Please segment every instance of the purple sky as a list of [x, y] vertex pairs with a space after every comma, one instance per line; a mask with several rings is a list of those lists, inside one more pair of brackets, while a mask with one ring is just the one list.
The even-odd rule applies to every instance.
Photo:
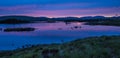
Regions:
[[19, 15], [34, 16], [41, 16], [54, 17], [69, 16], [74, 16], [78, 17], [85, 16], [101, 16], [99, 15], [106, 16], [114, 16], [116, 14], [120, 14], [120, 0], [1, 0], [0, 3], [0, 16], [9, 15]]

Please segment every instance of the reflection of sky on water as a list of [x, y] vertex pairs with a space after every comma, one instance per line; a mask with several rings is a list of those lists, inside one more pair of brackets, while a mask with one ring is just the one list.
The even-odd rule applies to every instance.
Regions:
[[[26, 44], [37, 44], [52, 43], [59, 43], [62, 41], [60, 40], [69, 41], [74, 40], [78, 38], [80, 38], [92, 36], [110, 35], [120, 35], [120, 27], [112, 26], [96, 26], [82, 25], [82, 23], [77, 23], [79, 22], [68, 24], [66, 25], [65, 23], [61, 22], [57, 23], [38, 23], [26, 24], [10, 25], [0, 25], [0, 28], [9, 28], [13, 27], [11, 28], [16, 27], [32, 27], [36, 28], [36, 31], [30, 32], [0, 32], [0, 50], [9, 49], [11, 49], [19, 47]], [[70, 28], [75, 26], [80, 26], [83, 28], [76, 28], [72, 29]]]

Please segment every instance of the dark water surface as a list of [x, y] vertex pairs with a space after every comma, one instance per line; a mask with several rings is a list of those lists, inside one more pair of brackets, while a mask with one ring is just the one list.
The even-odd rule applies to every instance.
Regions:
[[27, 32], [4, 32], [2, 29], [0, 32], [0, 50], [8, 50], [15, 49], [22, 46], [22, 45], [31, 44], [44, 44], [57, 43], [61, 43], [61, 40], [64, 40], [65, 42], [77, 39], [78, 38], [82, 38], [91, 36], [95, 36], [110, 35], [120, 35], [120, 27], [114, 26], [105, 26], [95, 25], [97, 26], [84, 25], [83, 23], [79, 22], [66, 23], [62, 22], [58, 22], [54, 23], [38, 23], [22, 24], [14, 24], [16, 25], [12, 24], [14, 25], [10, 24], [12, 25], [8, 24], [0, 24], [0, 28], [4, 29], [7, 28], [13, 28], [28, 27], [36, 28], [36, 30], [35, 31]]

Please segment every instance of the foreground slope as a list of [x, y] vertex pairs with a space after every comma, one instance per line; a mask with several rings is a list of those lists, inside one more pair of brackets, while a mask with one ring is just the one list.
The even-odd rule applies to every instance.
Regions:
[[[12, 51], [1, 52], [0, 57], [1, 58], [120, 58], [120, 36], [102, 36], [100, 37], [90, 37], [82, 39], [80, 39], [73, 41], [61, 44], [57, 44], [41, 45], [35, 45], [27, 46], [25, 47], [24, 45], [22, 49], [19, 49]], [[62, 42], [64, 42], [63, 40]]]

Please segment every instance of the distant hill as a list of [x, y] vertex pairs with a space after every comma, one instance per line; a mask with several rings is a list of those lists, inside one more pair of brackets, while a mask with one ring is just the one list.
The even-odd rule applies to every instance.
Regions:
[[46, 17], [37, 17], [25, 16], [2, 16], [1, 15], [0, 20], [11, 19], [15, 18], [13, 19], [23, 20], [33, 21], [37, 21], [40, 20], [38, 21], [49, 19]]
[[84, 17], [81, 17], [81, 19], [105, 19], [107, 17], [101, 16], [88, 16]]
[[2, 16], [1, 15], [0, 20], [11, 19], [15, 18], [14, 19], [22, 20], [35, 21], [50, 21], [48, 20], [57, 21], [83, 21], [87, 20], [85, 21], [90, 20], [99, 20], [112, 19], [120, 19], [120, 16], [116, 17], [111, 17], [97, 16], [92, 16], [78, 17], [62, 17], [54, 18], [42, 17], [38, 17], [24, 16]]
[[11, 19], [13, 18], [21, 20], [31, 20], [32, 18], [32, 20], [36, 18], [28, 16], [2, 16], [1, 15], [0, 20]]

